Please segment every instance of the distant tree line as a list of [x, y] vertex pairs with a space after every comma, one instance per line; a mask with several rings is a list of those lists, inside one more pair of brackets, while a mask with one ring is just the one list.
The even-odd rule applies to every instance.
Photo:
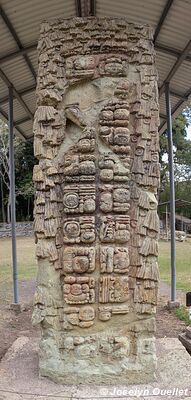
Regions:
[[[187, 136], [187, 128], [191, 123], [191, 109], [188, 108], [174, 120], [173, 125], [173, 134], [174, 156], [174, 165], [175, 187], [175, 195], [176, 199], [187, 200], [185, 201], [191, 202], [191, 140]], [[169, 201], [170, 197], [169, 169], [168, 160], [168, 141], [167, 132], [165, 131], [160, 137], [160, 151], [161, 173], [161, 182], [160, 191], [159, 202], [165, 202]], [[181, 208], [176, 207], [176, 212], [185, 216], [191, 219], [191, 207], [189, 204], [185, 207]], [[165, 207], [160, 207], [158, 212], [165, 212]]]
[[[15, 174], [16, 196], [16, 216], [18, 221], [27, 220], [33, 220], [34, 188], [32, 180], [33, 167], [37, 162], [34, 156], [33, 149], [33, 141], [25, 141], [15, 136], [14, 139]], [[10, 223], [10, 189], [9, 166], [9, 150], [8, 129], [7, 124], [0, 120], [0, 221]]]

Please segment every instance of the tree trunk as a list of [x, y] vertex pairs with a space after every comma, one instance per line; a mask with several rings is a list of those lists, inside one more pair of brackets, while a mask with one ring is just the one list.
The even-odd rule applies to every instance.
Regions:
[[4, 224], [6, 221], [5, 209], [4, 202], [4, 192], [3, 183], [2, 176], [0, 176], [0, 182], [1, 198], [1, 202], [2, 216], [2, 220]]
[[30, 215], [30, 197], [28, 197], [27, 200], [27, 221], [29, 221], [30, 217], [29, 213]]
[[10, 195], [10, 191], [9, 194], [7, 206], [7, 223], [10, 224], [11, 222], [11, 213], [10, 208], [11, 204]]

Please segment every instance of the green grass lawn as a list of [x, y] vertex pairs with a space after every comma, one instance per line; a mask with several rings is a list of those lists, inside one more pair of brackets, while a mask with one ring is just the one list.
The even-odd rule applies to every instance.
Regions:
[[[176, 256], [177, 278], [177, 288], [182, 289], [186, 291], [191, 291], [191, 241], [189, 240], [185, 242], [176, 242]], [[164, 282], [170, 283], [170, 246], [170, 242], [159, 241], [159, 260], [160, 276], [161, 280], [166, 281]]]
[[[20, 237], [17, 240], [17, 252], [18, 270], [18, 274], [19, 280], [28, 280], [36, 278], [37, 264], [35, 258], [35, 246], [33, 237], [28, 237], [24, 238]], [[11, 238], [1, 238], [0, 241], [0, 303], [9, 301], [12, 296], [12, 267]]]

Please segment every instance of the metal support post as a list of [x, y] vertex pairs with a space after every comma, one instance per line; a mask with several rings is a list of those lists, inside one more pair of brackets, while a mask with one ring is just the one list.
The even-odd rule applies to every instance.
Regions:
[[166, 204], [166, 239], [168, 242], [169, 237], [168, 239], [168, 207]]
[[170, 216], [171, 238], [171, 301], [176, 303], [176, 252], [175, 229], [175, 199], [174, 176], [174, 172], [173, 149], [172, 126], [171, 109], [170, 94], [169, 87], [169, 83], [166, 83], [165, 86], [166, 111], [167, 117], [167, 121], [168, 143], [168, 155], [169, 165], [170, 187]]
[[18, 304], [18, 282], [17, 263], [16, 240], [16, 214], [15, 205], [16, 201], [15, 196], [15, 174], [14, 151], [14, 145], [13, 141], [14, 137], [13, 130], [13, 91], [12, 87], [9, 87], [9, 166], [10, 186], [10, 190], [11, 212], [11, 222], [12, 244], [12, 258], [13, 276], [14, 298], [14, 304]]

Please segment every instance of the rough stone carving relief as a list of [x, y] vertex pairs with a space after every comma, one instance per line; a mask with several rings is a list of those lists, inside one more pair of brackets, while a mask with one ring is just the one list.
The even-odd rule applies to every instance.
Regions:
[[34, 146], [39, 163], [34, 169], [34, 180], [36, 187], [35, 218], [35, 229], [39, 270], [33, 317], [33, 323], [41, 323], [42, 335], [40, 350], [40, 373], [63, 383], [91, 382], [108, 382], [131, 383], [141, 381], [147, 382], [153, 375], [155, 366], [154, 333], [154, 316], [156, 307], [158, 272], [157, 262], [158, 244], [157, 192], [160, 174], [159, 163], [157, 75], [155, 70], [151, 31], [149, 27], [131, 24], [122, 19], [75, 18], [67, 20], [59, 20], [42, 24], [39, 42], [39, 67], [37, 91], [37, 107], [34, 124], [35, 141]]

